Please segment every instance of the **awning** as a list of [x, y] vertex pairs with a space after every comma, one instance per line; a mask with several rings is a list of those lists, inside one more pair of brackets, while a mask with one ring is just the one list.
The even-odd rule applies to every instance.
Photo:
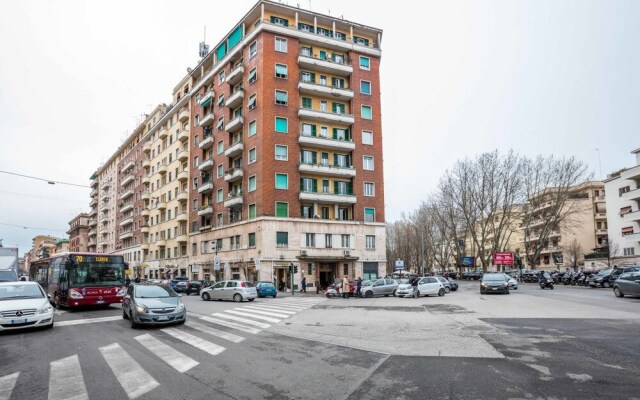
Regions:
[[204, 108], [208, 106], [212, 101], [212, 97], [210, 97], [201, 104], [201, 107]]
[[624, 207], [620, 209], [619, 215], [621, 215], [621, 216], [631, 212], [632, 211], [632, 207], [630, 206], [626, 207]]
[[623, 227], [622, 230], [622, 234], [632, 234], [634, 232], [634, 228], [632, 227]]

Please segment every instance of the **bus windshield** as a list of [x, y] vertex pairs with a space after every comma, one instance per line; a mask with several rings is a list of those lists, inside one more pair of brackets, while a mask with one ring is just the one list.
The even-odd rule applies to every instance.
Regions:
[[90, 286], [116, 286], [124, 284], [124, 265], [120, 263], [102, 263], [96, 264], [92, 263], [80, 262], [70, 268], [70, 276], [69, 283], [71, 287]]

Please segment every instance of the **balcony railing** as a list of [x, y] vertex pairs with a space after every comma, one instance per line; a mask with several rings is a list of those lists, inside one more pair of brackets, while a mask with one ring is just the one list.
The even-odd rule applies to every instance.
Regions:
[[328, 137], [316, 136], [302, 132], [298, 140], [301, 145], [306, 145], [323, 148], [335, 150], [355, 150], [355, 144], [353, 141], [344, 139], [335, 139]]
[[330, 123], [334, 122], [339, 123], [348, 124], [350, 125], [354, 123], [355, 119], [353, 115], [344, 113], [333, 113], [335, 112], [317, 110], [309, 108], [300, 108], [298, 111], [298, 115], [300, 118], [304, 118], [321, 122], [326, 122]]
[[334, 165], [327, 163], [322, 163], [301, 162], [299, 165], [299, 171], [303, 173], [319, 174], [343, 177], [354, 177], [356, 174], [356, 170], [351, 166]]
[[200, 187], [197, 188], [198, 193], [202, 194], [207, 193], [213, 190], [213, 182], [211, 181], [206, 181], [202, 183]]
[[234, 193], [229, 193], [228, 197], [227, 198], [224, 202], [224, 207], [228, 208], [231, 207], [242, 206], [243, 202], [243, 195], [241, 191], [238, 191]]
[[354, 94], [353, 90], [341, 87], [324, 84], [320, 83], [316, 83], [303, 79], [302, 78], [298, 84], [298, 88], [301, 93], [314, 95], [329, 96], [333, 98], [344, 100], [349, 100], [353, 98]]
[[189, 108], [186, 106], [180, 110], [178, 115], [179, 121], [183, 123], [188, 121], [189, 119]]
[[202, 141], [198, 144], [198, 146], [199, 148], [204, 150], [209, 148], [213, 146], [213, 135], [211, 134], [208, 135], [203, 137]]
[[356, 204], [356, 196], [351, 193], [352, 192], [347, 191], [336, 193], [322, 192], [306, 191], [304, 190], [300, 192], [299, 199], [303, 201], [314, 201], [322, 203], [343, 204]]
[[231, 85], [234, 85], [242, 80], [244, 72], [244, 66], [241, 64], [232, 69], [231, 71], [227, 76], [225, 81]]
[[239, 167], [236, 168], [233, 168], [229, 169], [225, 175], [225, 181], [228, 182], [233, 182], [243, 178], [243, 169]]
[[240, 140], [227, 148], [224, 153], [226, 157], [233, 157], [237, 155], [242, 153], [243, 149], [243, 142], [244, 141]]
[[339, 59], [338, 58], [334, 59], [328, 57], [322, 58], [304, 50], [301, 50], [298, 57], [298, 64], [302, 67], [323, 72], [330, 73], [341, 76], [349, 76], [353, 71], [353, 67], [347, 58]]

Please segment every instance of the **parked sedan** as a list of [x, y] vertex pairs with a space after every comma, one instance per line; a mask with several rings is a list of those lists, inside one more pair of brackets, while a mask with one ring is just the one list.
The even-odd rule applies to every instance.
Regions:
[[451, 291], [457, 291], [459, 287], [458, 283], [453, 278], [449, 277], [448, 280], [451, 286]]
[[201, 290], [201, 297], [204, 301], [215, 300], [232, 300], [236, 302], [241, 302], [244, 300], [253, 301], [258, 295], [256, 288], [251, 282], [238, 280], [230, 280], [228, 281], [222, 281]]
[[39, 284], [35, 282], [25, 281], [27, 282], [18, 281], [14, 282], [4, 282], [0, 283], [0, 332], [4, 331], [35, 327], [52, 328], [54, 324], [53, 313], [53, 308], [50, 304], [46, 294]]
[[276, 298], [277, 294], [277, 291], [275, 286], [272, 282], [264, 281], [259, 281], [261, 282], [257, 282], [256, 287], [258, 297], [265, 297], [270, 296], [274, 298]]
[[616, 281], [614, 282], [613, 289], [615, 296], [619, 297], [630, 296], [640, 296], [640, 272], [636, 271], [631, 272], [626, 272], [620, 275]]
[[436, 276], [435, 278], [439, 281], [441, 282], [445, 289], [445, 292], [448, 293], [452, 290], [451, 283], [445, 278], [441, 276]]
[[370, 298], [376, 296], [387, 296], [391, 295], [395, 296], [398, 288], [398, 281], [394, 279], [390, 279], [380, 279], [373, 281], [369, 282], [365, 287], [364, 282], [361, 288], [361, 293], [363, 297]]
[[143, 324], [150, 325], [162, 325], [174, 323], [183, 324], [186, 320], [186, 309], [180, 296], [169, 285], [132, 284], [127, 289], [127, 293], [122, 303], [123, 315], [123, 319], [128, 319], [134, 329]]
[[201, 290], [203, 286], [202, 282], [201, 282], [197, 280], [188, 281], [189, 285], [188, 289], [186, 293], [188, 295], [194, 293], [199, 296], [200, 290]]
[[518, 284], [517, 280], [510, 275], [505, 273], [505, 278], [506, 278], [509, 285], [509, 289], [513, 290], [517, 290], [518, 288]]
[[504, 274], [502, 273], [488, 273], [483, 275], [480, 287], [480, 294], [493, 293], [502, 293], [509, 294], [509, 284]]

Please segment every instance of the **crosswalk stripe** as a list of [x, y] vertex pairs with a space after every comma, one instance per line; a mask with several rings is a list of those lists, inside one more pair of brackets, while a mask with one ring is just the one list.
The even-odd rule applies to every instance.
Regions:
[[288, 318], [291, 316], [289, 315], [267, 311], [263, 311], [262, 309], [254, 307], [243, 307], [238, 309], [238, 310], [243, 311], [250, 311], [254, 313], [282, 318]]
[[257, 314], [258, 313], [251, 313], [249, 309], [244, 312], [235, 310], [227, 310], [224, 312], [230, 313], [236, 315], [252, 318], [266, 321], [274, 323], [278, 323], [282, 320], [278, 319]]
[[211, 323], [231, 328], [239, 330], [247, 333], [256, 334], [262, 330], [254, 328], [219, 319], [215, 319], [210, 317], [201, 317], [200, 319]]
[[[89, 399], [84, 381], [78, 356], [77, 354], [72, 356], [50, 362], [50, 372], [48, 398], [50, 400], [80, 400]], [[69, 384], [71, 382], [74, 384]]]
[[281, 309], [285, 310], [294, 311], [300, 311], [304, 309], [303, 307], [298, 307], [286, 305], [270, 305], [267, 307], [272, 307]]
[[121, 320], [123, 318], [120, 316], [111, 316], [109, 317], [104, 317], [84, 319], [71, 320], [65, 321], [55, 322], [56, 327], [65, 326], [77, 325], [82, 324], [88, 324], [101, 322], [105, 322], [117, 320]]
[[168, 334], [175, 338], [212, 355], [217, 355], [223, 352], [226, 348], [213, 343], [193, 335], [184, 331], [173, 328], [166, 328], [161, 331]]
[[0, 400], [8, 400], [11, 396], [13, 390], [20, 374], [20, 371], [12, 374], [0, 377]]
[[270, 327], [270, 325], [265, 323], [255, 321], [230, 315], [221, 313], [215, 313], [211, 315], [213, 316], [234, 321], [239, 322], [246, 324], [251, 325], [265, 329]]
[[183, 373], [198, 365], [199, 363], [191, 358], [181, 353], [172, 347], [158, 340], [149, 334], [146, 334], [135, 337], [135, 339], [146, 348], [179, 372]]
[[261, 309], [268, 311], [272, 311], [286, 314], [293, 315], [297, 313], [297, 311], [285, 310], [274, 307], [256, 305], [258, 306], [244, 306], [246, 307], [250, 307], [253, 309]]
[[236, 343], [239, 343], [245, 340], [245, 338], [234, 334], [203, 325], [191, 321], [187, 321], [186, 326], [208, 334], [214, 336]]
[[152, 376], [148, 373], [117, 343], [105, 346], [99, 348], [100, 352], [129, 398], [134, 399], [152, 390], [160, 385]]

